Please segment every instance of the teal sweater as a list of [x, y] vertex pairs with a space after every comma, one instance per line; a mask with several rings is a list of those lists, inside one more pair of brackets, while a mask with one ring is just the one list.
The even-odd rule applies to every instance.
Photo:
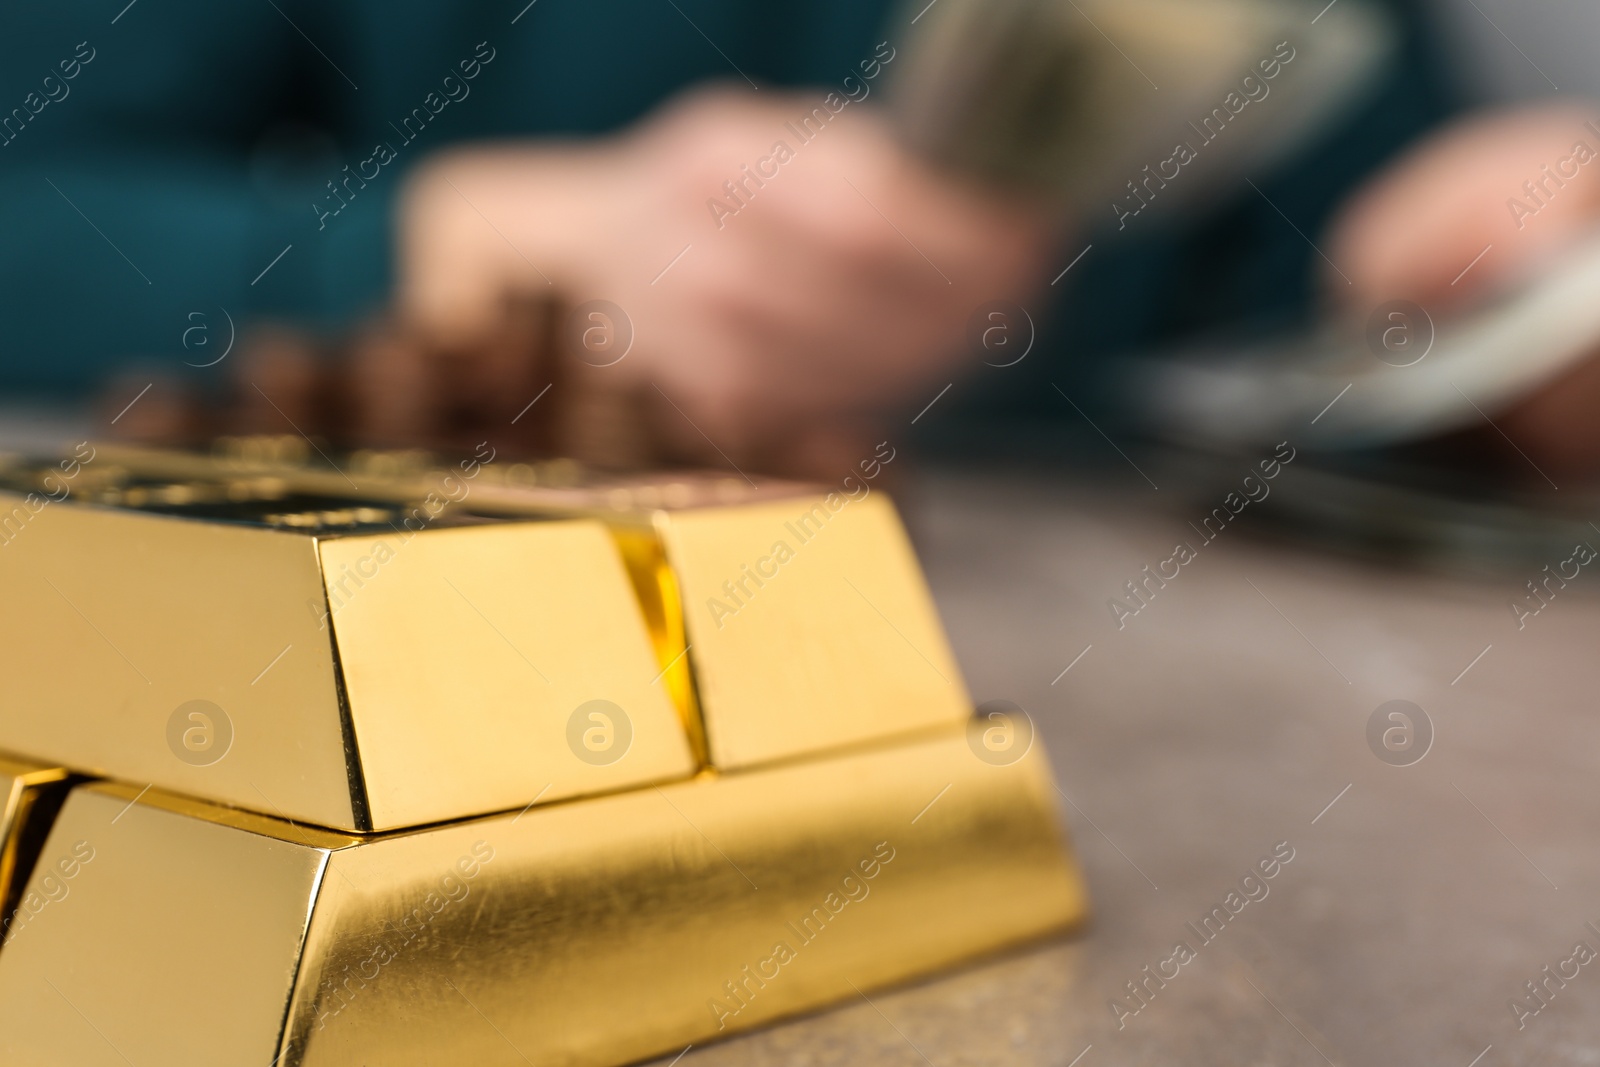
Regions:
[[404, 172], [441, 147], [475, 139], [614, 131], [682, 87], [713, 78], [769, 85], [836, 84], [872, 51], [888, 14], [885, 0], [816, 0], [784, 5], [737, 0], [307, 0], [53, 0], [19, 0], [0, 9], [0, 386], [10, 390], [80, 391], [129, 358], [172, 373], [210, 357], [183, 339], [197, 325], [278, 314], [333, 326], [383, 305], [391, 274], [389, 213]]

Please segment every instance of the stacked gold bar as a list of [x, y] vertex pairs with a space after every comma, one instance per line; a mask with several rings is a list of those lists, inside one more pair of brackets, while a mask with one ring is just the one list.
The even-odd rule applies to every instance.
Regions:
[[341, 467], [311, 463], [282, 442], [236, 442], [220, 456], [84, 449], [53, 465], [13, 464], [0, 497], [0, 631], [14, 680], [0, 710], [0, 892], [8, 932], [0, 950], [0, 1062], [219, 1064], [618, 1064], [669, 1052], [1079, 923], [1088, 905], [1056, 817], [1049, 763], [1024, 731], [980, 733], [905, 535], [884, 496], [858, 477], [834, 492], [789, 486], [750, 487], [707, 475], [590, 481], [567, 465], [497, 465], [488, 454], [441, 470], [415, 455], [358, 455]]

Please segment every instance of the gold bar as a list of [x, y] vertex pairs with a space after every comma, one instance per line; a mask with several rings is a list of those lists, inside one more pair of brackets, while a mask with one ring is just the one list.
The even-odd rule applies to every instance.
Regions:
[[[756, 487], [706, 471], [597, 477], [566, 460], [540, 464], [472, 463], [472, 479], [420, 452], [356, 453], [340, 467], [319, 465], [297, 439], [233, 439], [215, 457], [122, 447], [103, 449], [105, 462], [136, 477], [182, 485], [274, 479], [285, 493], [346, 494], [383, 507], [433, 494], [446, 503], [446, 517], [585, 519], [606, 523], [620, 549], [649, 630], [660, 689], [670, 698], [695, 758], [727, 770], [846, 748], [961, 722], [972, 706], [909, 541], [887, 496], [861, 480], [853, 493], [773, 480]], [[377, 671], [387, 676], [390, 661], [376, 658]]]
[[295, 499], [283, 484], [213, 482], [142, 485], [123, 478], [96, 493], [172, 514], [0, 493], [0, 516], [24, 514], [3, 536], [0, 637], [15, 662], [62, 667], [22, 672], [8, 682], [7, 713], [0, 720], [0, 748], [88, 773], [179, 792], [289, 819], [349, 830], [379, 832], [688, 776], [697, 765], [671, 699], [618, 549], [603, 524], [589, 520], [456, 524], [428, 509]]
[[722, 768], [745, 767], [889, 738], [919, 730], [959, 723], [971, 715], [971, 704], [913, 552], [891, 504], [879, 493], [853, 501], [840, 493], [745, 506], [656, 512], [655, 525], [677, 578], [711, 761]]
[[691, 780], [364, 841], [118, 784], [76, 788], [56, 822], [44, 854], [93, 848], [67, 896], [0, 957], [0, 1002], [13, 1022], [0, 1029], [0, 1062], [122, 1066], [125, 1062], [290, 1067], [529, 1063], [600, 1067], [672, 1052], [1081, 923], [1087, 907], [1082, 880], [1065, 856], [1049, 767], [1038, 745], [1010, 765], [979, 758], [962, 728], [910, 742], [728, 775], [709, 772]]

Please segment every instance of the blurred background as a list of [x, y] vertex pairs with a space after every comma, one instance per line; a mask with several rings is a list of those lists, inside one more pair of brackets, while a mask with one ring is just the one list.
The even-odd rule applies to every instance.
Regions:
[[1588, 410], [1600, 383], [1582, 278], [1600, 189], [1587, 163], [1600, 148], [1586, 50], [1598, 16], [1579, 3], [1177, 0], [821, 3], [780, 10], [730, 0], [306, 5], [279, 0], [240, 10], [135, 2], [117, 10], [23, 3], [5, 14], [0, 170], [0, 384], [13, 415], [96, 404], [97, 420], [124, 436], [196, 443], [223, 432], [304, 432], [336, 444], [467, 446], [488, 436], [528, 454], [569, 454], [606, 467], [688, 462], [826, 477], [895, 425], [925, 446], [965, 451], [1028, 434], [1088, 434], [1085, 459], [1153, 441], [1208, 455], [1298, 439], [1341, 475], [1444, 486], [1465, 462], [1480, 493], [1588, 476], [1600, 451]]
[[486, 440], [509, 456], [569, 456], [604, 469], [694, 465], [832, 480], [888, 436], [927, 453], [1122, 471], [1154, 486], [1172, 465], [1198, 501], [1216, 496], [1212, 476], [1286, 443], [1305, 452], [1304, 477], [1280, 495], [1273, 522], [1324, 544], [1472, 570], [1541, 558], [1587, 528], [1572, 491], [1600, 466], [1600, 307], [1587, 296], [1599, 279], [1596, 76], [1584, 57], [1598, 16], [1578, 3], [1453, 0], [954, 0], [763, 7], [733, 0], [307, 5], [277, 0], [239, 10], [135, 2], [114, 10], [23, 4], [5, 14], [0, 166], [0, 383], [13, 436], [42, 416], [82, 420], [85, 434], [200, 446], [221, 434], [295, 433], [332, 448], [420, 446], [464, 453]]

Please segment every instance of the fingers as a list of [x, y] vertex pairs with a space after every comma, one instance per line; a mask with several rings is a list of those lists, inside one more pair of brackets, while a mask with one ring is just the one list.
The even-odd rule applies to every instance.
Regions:
[[482, 344], [497, 326], [507, 294], [553, 294], [583, 290], [607, 275], [607, 258], [623, 249], [618, 232], [637, 197], [628, 194], [628, 182], [637, 180], [637, 168], [625, 160], [623, 146], [609, 144], [586, 148], [558, 145], [535, 148], [513, 145], [454, 152], [430, 162], [408, 181], [399, 212], [399, 281], [397, 295], [401, 317], [430, 342], [442, 347], [467, 348]]
[[[877, 415], [959, 358], [969, 315], [985, 300], [1015, 297], [1040, 284], [1049, 226], [1032, 206], [997, 204], [935, 176], [904, 154], [869, 110], [855, 106], [805, 124], [814, 100], [723, 89], [685, 96], [611, 144], [592, 149], [490, 149], [440, 159], [411, 183], [402, 213], [402, 319], [424, 339], [421, 347], [389, 334], [366, 338], [355, 363], [356, 427], [367, 438], [389, 439], [407, 425], [448, 436], [475, 418], [510, 421], [548, 385], [552, 394], [526, 422], [546, 428], [540, 446], [574, 449], [610, 463], [635, 462], [653, 438], [669, 453], [720, 463], [720, 454], [779, 458], [812, 428]], [[504, 293], [559, 293], [573, 306], [600, 299], [620, 305], [636, 342], [624, 362], [602, 369], [567, 352], [540, 365], [516, 330], [496, 332]], [[545, 321], [546, 333], [559, 337], [570, 323]]]
[[991, 298], [1016, 298], [1043, 284], [1042, 261], [1049, 228], [1031, 208], [996, 207], [921, 171], [866, 122], [828, 127], [829, 142], [818, 141], [764, 184], [748, 177], [739, 188], [745, 202], [677, 268], [668, 285], [676, 300], [670, 307], [646, 306], [640, 328], [668, 351], [654, 353], [658, 373], [680, 389], [706, 389], [707, 418], [737, 420], [737, 411], [750, 409], [822, 415], [835, 410], [882, 410], [927, 376], [941, 374], [964, 351], [966, 322], [975, 308]]
[[1438, 308], [1463, 304], [1559, 248], [1600, 218], [1600, 134], [1588, 124], [1593, 111], [1565, 102], [1488, 114], [1458, 124], [1419, 146], [1351, 201], [1329, 230], [1328, 253], [1355, 285], [1330, 284], [1330, 291], [1363, 307], [1402, 296]]
[[[398, 298], [404, 318], [425, 336], [443, 346], [470, 346], [485, 338], [493, 321], [496, 302], [507, 289], [503, 279], [508, 269], [501, 250], [495, 247], [494, 227], [475, 211], [471, 195], [482, 197], [477, 184], [466, 179], [462, 168], [437, 164], [425, 168], [409, 183], [400, 206], [398, 234], [399, 270]], [[464, 183], [471, 193], [461, 190]]]

